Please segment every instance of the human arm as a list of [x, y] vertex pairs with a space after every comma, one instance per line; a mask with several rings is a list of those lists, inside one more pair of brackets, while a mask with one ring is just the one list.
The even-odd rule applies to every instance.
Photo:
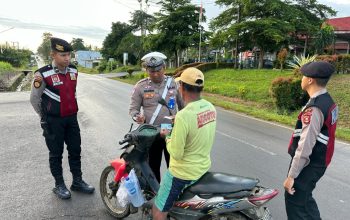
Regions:
[[133, 119], [136, 122], [140, 124], [144, 123], [145, 119], [144, 115], [141, 114], [140, 111], [143, 101], [138, 84], [134, 87], [131, 97], [131, 99], [129, 107], [129, 114]]
[[170, 138], [168, 136], [166, 139], [167, 145], [167, 149], [171, 157], [175, 159], [176, 160], [180, 160], [183, 158], [187, 135], [188, 133], [188, 127], [186, 121], [178, 115], [177, 115], [175, 119], [175, 123]]
[[298, 177], [303, 168], [307, 166], [310, 162], [310, 156], [315, 145], [317, 137], [320, 132], [324, 119], [322, 112], [318, 108], [314, 107], [309, 107], [311, 108], [306, 109], [303, 114], [301, 119], [302, 123], [302, 128], [297, 148], [294, 156], [292, 160], [291, 166], [289, 171], [288, 176], [284, 183], [284, 187], [288, 192], [292, 192], [293, 190], [294, 179]]
[[34, 75], [34, 79], [32, 83], [30, 98], [30, 102], [34, 109], [37, 114], [41, 117], [42, 117], [41, 102], [41, 97], [46, 86], [46, 84], [42, 76], [39, 72], [35, 72]]

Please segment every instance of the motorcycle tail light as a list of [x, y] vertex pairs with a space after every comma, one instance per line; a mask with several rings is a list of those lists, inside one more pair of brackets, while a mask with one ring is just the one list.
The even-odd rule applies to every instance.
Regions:
[[257, 206], [260, 206], [264, 204], [273, 198], [278, 194], [278, 190], [276, 189], [263, 189], [263, 191], [258, 193], [255, 195], [248, 198], [249, 202], [250, 202]]

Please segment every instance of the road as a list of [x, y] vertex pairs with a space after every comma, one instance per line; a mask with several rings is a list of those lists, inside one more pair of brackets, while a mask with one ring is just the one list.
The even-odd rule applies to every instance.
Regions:
[[[128, 130], [131, 122], [127, 114], [130, 94], [133, 86], [99, 76], [80, 74], [78, 85], [78, 101], [80, 109], [78, 116], [81, 128], [82, 142], [82, 159], [83, 175], [86, 181], [94, 185], [97, 191], [92, 195], [84, 195], [73, 192], [71, 200], [65, 201], [57, 199], [51, 190], [54, 184], [48, 166], [48, 153], [39, 124], [39, 119], [33, 110], [29, 102], [29, 92], [0, 93], [0, 189], [0, 219], [112, 219], [106, 211], [100, 198], [98, 185], [100, 173], [110, 160], [118, 156], [120, 152], [117, 143]], [[216, 139], [212, 154], [212, 170], [252, 177], [258, 177], [262, 185], [279, 189], [281, 193], [268, 204], [275, 219], [280, 220], [286, 220], [284, 205], [282, 183], [285, 178], [290, 158], [287, 152], [287, 146], [292, 130], [288, 128], [248, 117], [243, 115], [218, 108], [218, 118]], [[325, 175], [318, 184], [314, 194], [320, 208], [323, 219], [341, 220], [348, 219], [348, 211], [350, 207], [350, 171], [350, 147], [347, 143], [337, 142], [333, 160]], [[67, 159], [67, 153], [65, 152], [63, 164], [66, 183], [70, 187], [71, 179]], [[140, 219], [134, 216], [126, 219]]]

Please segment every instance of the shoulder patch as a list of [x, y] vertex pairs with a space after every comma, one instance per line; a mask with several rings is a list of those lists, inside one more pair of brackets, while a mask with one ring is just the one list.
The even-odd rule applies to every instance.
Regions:
[[43, 79], [41, 75], [35, 75], [34, 78], [33, 84], [34, 88], [39, 88], [42, 84]]
[[302, 116], [302, 120], [303, 124], [310, 124], [312, 114], [313, 110], [312, 108], [308, 108], [303, 112]]

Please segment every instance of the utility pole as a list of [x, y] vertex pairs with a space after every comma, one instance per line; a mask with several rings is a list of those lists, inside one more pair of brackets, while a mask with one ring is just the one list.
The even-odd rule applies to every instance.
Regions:
[[[234, 68], [237, 69], [238, 67], [238, 54], [239, 42], [238, 38], [239, 40], [239, 33], [237, 33], [235, 47], [235, 53], [234, 64]], [[237, 24], [241, 23], [240, 22], [240, 4], [238, 4], [238, 9], [237, 20]]]
[[201, 29], [202, 13], [202, 9], [203, 5], [202, 4], [202, 0], [201, 1], [201, 3], [199, 16], [199, 20], [198, 24], [199, 32], [200, 36], [199, 34], [199, 51], [198, 60], [199, 58], [198, 62], [201, 62], [201, 40], [202, 36]]

